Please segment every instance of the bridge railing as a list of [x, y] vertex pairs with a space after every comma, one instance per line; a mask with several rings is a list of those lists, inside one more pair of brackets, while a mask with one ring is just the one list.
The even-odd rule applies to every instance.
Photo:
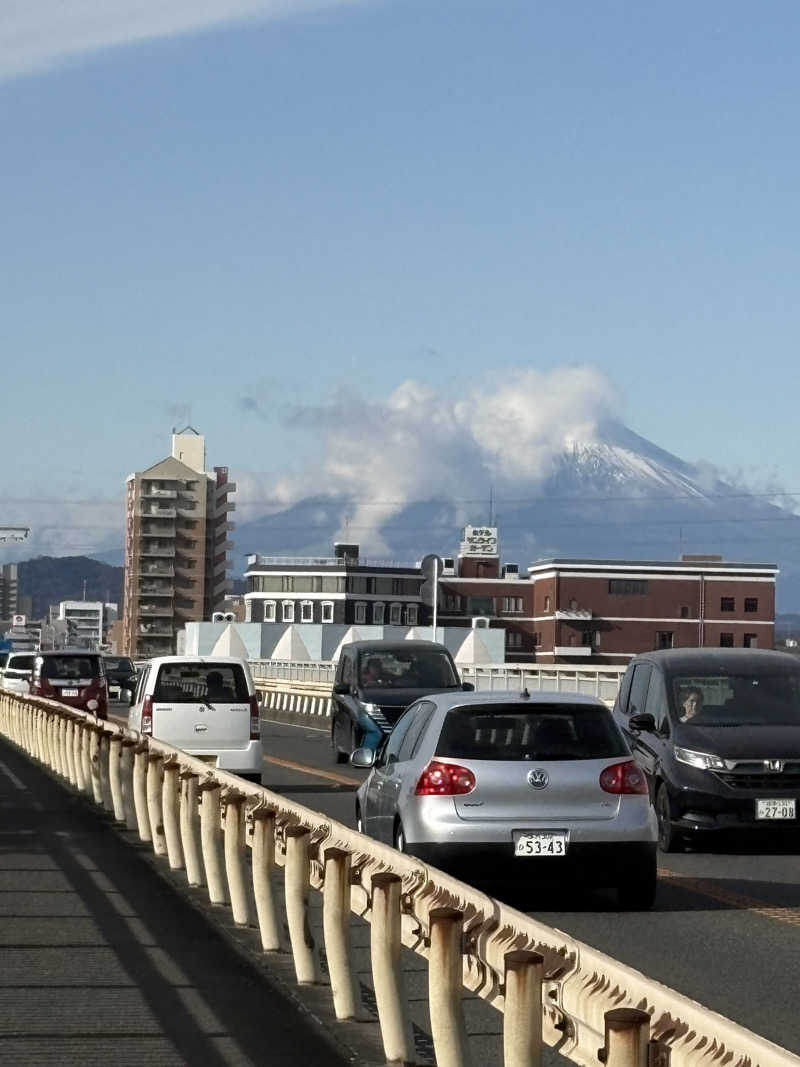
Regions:
[[[800, 1067], [800, 1058], [575, 939], [534, 920], [438, 870], [360, 834], [326, 816], [208, 765], [173, 746], [49, 701], [0, 691], [0, 734], [136, 834], [173, 870], [183, 870], [191, 886], [205, 886], [211, 903], [229, 905], [236, 923], [257, 928], [264, 952], [280, 952], [285, 919], [298, 984], [321, 982], [319, 953], [309, 925], [309, 889], [323, 896], [323, 935], [334, 1013], [339, 1020], [355, 1018], [358, 1005], [350, 948], [350, 916], [354, 914], [369, 922], [374, 993], [387, 1061], [413, 1062], [414, 1049], [399, 950], [401, 943], [427, 960], [429, 1012], [436, 1058], [441, 1067], [465, 1067], [471, 1056], [461, 1007], [464, 989], [502, 1011], [505, 1067], [537, 1067], [544, 1041], [577, 1064], [640, 1067], [649, 1062], [687, 1067]], [[283, 904], [275, 889], [283, 877]]]

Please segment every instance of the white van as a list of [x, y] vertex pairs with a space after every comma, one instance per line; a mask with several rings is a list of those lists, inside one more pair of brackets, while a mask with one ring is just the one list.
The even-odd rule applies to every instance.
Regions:
[[30, 690], [30, 682], [36, 654], [32, 652], [12, 652], [6, 654], [5, 662], [0, 672], [0, 688], [21, 694], [28, 694]]
[[142, 670], [129, 712], [128, 723], [130, 728], [174, 745], [188, 753], [221, 769], [260, 783], [262, 764], [259, 707], [247, 661], [233, 657], [167, 656], [152, 659]]

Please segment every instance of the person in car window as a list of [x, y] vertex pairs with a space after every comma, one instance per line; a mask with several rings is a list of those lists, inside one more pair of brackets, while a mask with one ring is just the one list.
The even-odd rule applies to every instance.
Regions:
[[703, 707], [703, 695], [700, 689], [693, 687], [684, 691], [682, 696], [679, 714], [681, 721], [688, 721], [694, 717]]
[[221, 700], [226, 697], [227, 691], [224, 685], [222, 675], [217, 671], [210, 671], [207, 676], [207, 699], [212, 700]]
[[362, 672], [361, 680], [363, 685], [368, 686], [377, 684], [380, 680], [381, 672], [381, 661], [376, 657], [370, 657], [366, 662]]

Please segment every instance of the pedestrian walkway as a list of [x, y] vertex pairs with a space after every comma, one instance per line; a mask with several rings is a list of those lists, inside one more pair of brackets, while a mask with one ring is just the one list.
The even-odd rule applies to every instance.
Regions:
[[41, 769], [0, 740], [0, 1062], [6, 1067], [54, 1064], [63, 1067], [182, 1067], [249, 1067], [306, 1064], [321, 1067], [338, 1067], [345, 1061], [284, 995], [238, 951], [185, 895], [177, 892], [154, 871], [144, 848], [125, 844], [106, 818], [86, 800], [64, 789]]

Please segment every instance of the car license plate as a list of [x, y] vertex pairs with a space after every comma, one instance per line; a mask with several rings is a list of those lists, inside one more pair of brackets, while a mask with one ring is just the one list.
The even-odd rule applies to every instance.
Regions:
[[789, 799], [756, 799], [756, 818], [760, 820], [784, 820], [796, 818], [796, 800], [793, 798]]
[[61, 693], [62, 697], [79, 697], [79, 689], [75, 688], [62, 688]]
[[515, 857], [560, 857], [566, 854], [569, 836], [566, 831], [548, 831], [546, 832], [520, 832], [514, 834]]
[[113, 699], [119, 699], [121, 690], [119, 686], [109, 686], [109, 696]]

